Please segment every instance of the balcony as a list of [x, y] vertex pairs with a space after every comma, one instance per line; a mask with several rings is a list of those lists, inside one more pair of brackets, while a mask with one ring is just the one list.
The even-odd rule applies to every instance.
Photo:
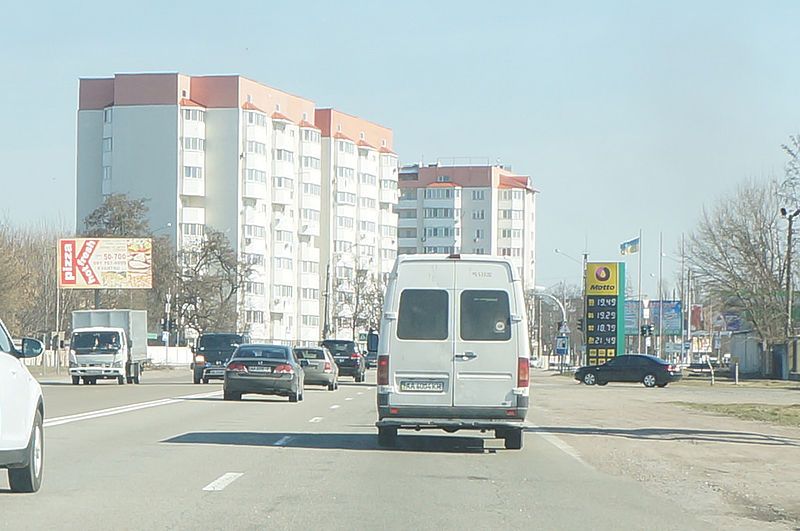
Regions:
[[418, 222], [417, 218], [399, 218], [398, 221], [398, 228], [417, 228], [417, 224]]
[[205, 196], [205, 179], [189, 178], [183, 177], [181, 184], [181, 195], [190, 196]]
[[270, 312], [278, 314], [291, 313], [294, 311], [294, 300], [290, 297], [279, 297], [271, 299], [270, 304]]
[[[398, 202], [399, 193], [398, 190], [388, 189], [382, 189], [380, 192], [379, 202], [384, 203], [397, 204]], [[414, 199], [412, 204], [411, 201], [406, 200], [410, 207], [416, 204], [416, 199]]]
[[320, 226], [319, 222], [315, 221], [301, 221], [299, 233], [304, 236], [320, 236]]
[[245, 197], [258, 199], [262, 199], [262, 200], [267, 198], [267, 188], [265, 182], [251, 181], [246, 180], [244, 183], [242, 194]]
[[293, 190], [286, 188], [274, 188], [272, 194], [272, 203], [284, 205], [292, 205], [294, 202], [294, 195]]

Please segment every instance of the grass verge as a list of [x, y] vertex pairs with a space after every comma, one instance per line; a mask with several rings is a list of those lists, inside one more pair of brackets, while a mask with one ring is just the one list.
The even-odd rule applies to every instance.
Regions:
[[800, 427], [800, 404], [782, 405], [776, 405], [752, 403], [731, 404], [698, 403], [688, 402], [673, 402], [680, 406], [705, 412], [730, 416], [746, 420], [753, 420], [791, 427]]

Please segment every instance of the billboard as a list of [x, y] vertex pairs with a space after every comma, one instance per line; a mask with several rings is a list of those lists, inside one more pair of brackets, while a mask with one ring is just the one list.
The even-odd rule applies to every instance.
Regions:
[[148, 289], [152, 287], [152, 240], [148, 238], [72, 238], [58, 240], [58, 284], [60, 288], [71, 289]]
[[[631, 336], [638, 336], [640, 332], [639, 326], [646, 323], [653, 325], [653, 334], [658, 336], [660, 329], [660, 310], [663, 302], [656, 300], [652, 300], [648, 302], [649, 314], [649, 320], [644, 320], [642, 305], [641, 301], [633, 300], [625, 300], [625, 334]], [[665, 336], [680, 336], [681, 332], [682, 310], [683, 310], [681, 301], [673, 300], [663, 300], [664, 317], [663, 332]]]
[[625, 315], [624, 302], [624, 263], [612, 262], [592, 262], [587, 264], [585, 280], [586, 297], [585, 333], [586, 342], [587, 364], [592, 365], [600, 364], [622, 353], [624, 342], [624, 319]]

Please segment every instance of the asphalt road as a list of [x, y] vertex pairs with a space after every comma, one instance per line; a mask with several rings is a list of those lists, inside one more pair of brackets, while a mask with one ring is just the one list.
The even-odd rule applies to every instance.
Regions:
[[46, 452], [43, 490], [33, 495], [10, 494], [4, 471], [0, 471], [0, 529], [305, 529], [315, 527], [342, 529], [707, 529], [661, 497], [644, 492], [635, 481], [601, 473], [584, 462], [563, 440], [551, 434], [527, 433], [523, 451], [504, 450], [502, 442], [474, 432], [401, 432], [397, 449], [382, 449], [377, 446], [374, 374], [362, 385], [345, 378], [337, 392], [308, 387], [304, 402], [291, 404], [285, 399], [249, 395], [241, 402], [223, 402], [220, 384], [191, 385], [189, 371], [146, 372], [141, 385], [120, 386], [109, 381], [93, 386], [68, 386], [66, 378], [43, 380], [46, 405]]

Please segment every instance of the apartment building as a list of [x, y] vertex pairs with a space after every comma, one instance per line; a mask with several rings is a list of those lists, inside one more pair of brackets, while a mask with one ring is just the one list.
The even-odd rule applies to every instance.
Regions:
[[427, 166], [413, 165], [400, 167], [399, 178], [400, 196], [398, 206], [398, 252], [402, 254], [423, 253], [462, 253], [499, 255], [508, 257], [517, 266], [526, 289], [532, 289], [535, 283], [535, 191], [530, 177], [516, 174], [505, 167], [494, 165], [449, 166], [434, 164]]
[[[287, 93], [240, 76], [188, 76], [176, 73], [118, 74], [110, 78], [80, 80], [78, 118], [77, 225], [111, 193], [121, 193], [149, 199], [151, 227], [159, 234], [169, 234], [180, 252], [190, 250], [201, 241], [207, 226], [225, 233], [240, 257], [253, 265], [254, 272], [241, 295], [240, 329], [248, 329], [255, 340], [316, 342], [321, 335], [325, 270], [335, 249], [328, 223], [336, 214], [338, 199], [345, 198], [350, 206], [362, 204], [362, 194], [375, 201], [375, 217], [365, 210], [363, 222], [374, 221], [376, 235], [380, 218], [378, 184], [375, 191], [357, 184], [341, 197], [327, 192], [338, 166], [360, 171], [360, 156], [339, 162], [330, 137], [330, 130], [381, 148], [391, 153], [392, 131], [367, 121], [328, 109], [318, 111], [311, 100]], [[397, 162], [393, 171], [381, 172], [379, 163], [362, 171], [393, 179], [396, 190]], [[316, 123], [317, 113], [326, 118], [324, 131]], [[382, 262], [364, 263], [378, 274]], [[362, 232], [356, 232], [350, 241], [355, 242]]]

